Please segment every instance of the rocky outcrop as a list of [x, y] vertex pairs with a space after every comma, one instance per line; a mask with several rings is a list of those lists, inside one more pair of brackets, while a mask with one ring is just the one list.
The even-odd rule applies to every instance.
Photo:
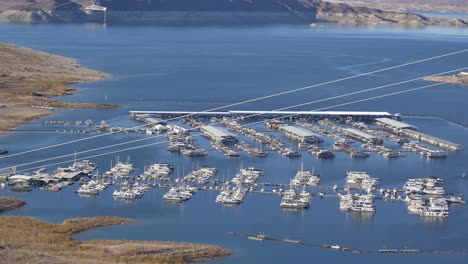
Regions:
[[467, 22], [460, 19], [438, 18], [429, 18], [419, 14], [403, 12], [389, 12], [381, 10], [364, 7], [352, 7], [345, 4], [324, 2], [320, 2], [317, 8], [317, 18], [329, 22], [333, 22], [343, 24], [368, 25], [394, 25], [417, 26], [423, 26], [436, 25], [449, 26], [464, 27], [468, 26]]
[[[390, 12], [364, 7], [354, 7], [344, 4], [327, 2], [319, 0], [143, 0], [97, 0], [96, 4], [107, 7], [107, 23], [112, 24], [122, 23], [145, 24], [245, 24], [270, 23], [285, 23], [306, 24], [324, 22], [359, 25], [394, 25], [417, 26], [439, 25], [463, 27], [468, 26], [467, 22], [459, 19], [437, 18], [428, 18], [417, 14], [402, 12]], [[28, 23], [74, 22], [103, 22], [103, 12], [84, 10], [92, 2], [88, 0], [44, 0], [37, 3], [19, 6], [0, 12], [0, 21], [8, 21]]]

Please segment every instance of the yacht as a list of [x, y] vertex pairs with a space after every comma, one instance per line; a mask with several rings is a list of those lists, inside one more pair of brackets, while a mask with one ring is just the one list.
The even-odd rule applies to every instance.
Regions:
[[297, 187], [298, 186], [305, 186], [303, 185], [312, 186], [316, 186], [319, 184], [320, 180], [320, 176], [315, 174], [313, 170], [311, 174], [311, 172], [309, 171], [304, 171], [302, 162], [301, 164], [301, 169], [296, 173], [295, 177], [291, 180], [291, 184]]
[[424, 188], [422, 192], [429, 195], [441, 196], [445, 195], [445, 191], [444, 191], [443, 187], [434, 186], [436, 187], [428, 188]]
[[353, 203], [350, 209], [350, 211], [357, 212], [375, 212], [376, 210], [374, 196], [372, 195], [358, 195], [353, 199]]
[[335, 155], [332, 151], [326, 150], [321, 150], [316, 154], [317, 156], [317, 158], [324, 158], [322, 159], [330, 158], [334, 158], [335, 156]]
[[370, 157], [369, 153], [362, 151], [352, 151], [350, 154], [351, 157], [354, 158], [368, 158]]
[[261, 233], [257, 235], [250, 235], [246, 237], [251, 240], [263, 241], [267, 239], [267, 236], [263, 233]]
[[425, 156], [430, 159], [440, 159], [447, 158], [447, 154], [445, 152], [437, 150], [431, 150], [433, 151], [428, 151]]
[[397, 158], [402, 156], [400, 152], [396, 151], [388, 151], [386, 152], [382, 155], [386, 158]]
[[304, 209], [309, 208], [310, 204], [303, 201], [298, 200], [290, 198], [283, 198], [280, 204], [281, 208], [292, 209]]
[[309, 208], [311, 199], [311, 197], [310, 193], [309, 193], [304, 190], [299, 194], [294, 190], [291, 185], [290, 189], [285, 191], [281, 202], [280, 205], [281, 208], [292, 209], [304, 209]]
[[261, 150], [258, 150], [254, 151], [251, 153], [253, 156], [263, 158], [267, 156], [267, 153]]
[[338, 195], [340, 199], [340, 210], [345, 211], [346, 211], [350, 210], [352, 205], [353, 205], [353, 195], [351, 194], [342, 195], [344, 194], [338, 194]]
[[97, 164], [89, 160], [83, 160], [81, 161], [75, 161], [73, 165], [71, 166], [77, 171], [81, 171], [85, 174], [89, 174], [93, 172], [93, 171], [97, 169]]
[[418, 214], [421, 215], [426, 209], [425, 201], [421, 199], [410, 199], [407, 203], [408, 206], [407, 207], [409, 212], [414, 214]]
[[135, 193], [130, 190], [123, 190], [117, 191], [117, 190], [113, 192], [113, 196], [116, 198], [125, 199], [135, 199], [137, 198]]
[[285, 149], [282, 153], [283, 156], [291, 158], [301, 157], [302, 156], [299, 152], [292, 149]]
[[99, 191], [98, 190], [94, 188], [90, 188], [86, 187], [84, 188], [82, 187], [77, 190], [77, 193], [81, 194], [90, 195], [95, 195], [99, 194]]
[[206, 150], [204, 149], [185, 149], [187, 150], [182, 150], [182, 154], [193, 157], [196, 156], [207, 156], [208, 154]]
[[177, 193], [172, 193], [170, 192], [163, 195], [163, 200], [171, 202], [175, 202], [180, 203], [184, 201], [184, 197]]
[[458, 196], [451, 196], [447, 198], [446, 197], [446, 201], [449, 203], [459, 203], [463, 204], [465, 203], [462, 197]]
[[443, 198], [436, 198], [430, 197], [429, 200], [427, 208], [422, 214], [423, 216], [438, 217], [448, 217], [449, 215], [448, 205], [445, 199]]
[[3, 155], [8, 154], [8, 150], [7, 150], [4, 148], [0, 147], [0, 155]]
[[184, 150], [188, 148], [188, 145], [186, 143], [180, 142], [170, 142], [167, 149], [169, 151], [180, 151]]

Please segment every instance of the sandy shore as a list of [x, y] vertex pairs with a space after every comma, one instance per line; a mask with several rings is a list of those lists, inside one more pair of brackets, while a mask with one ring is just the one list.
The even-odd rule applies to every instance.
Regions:
[[71, 84], [96, 81], [109, 77], [106, 73], [101, 72], [80, 66], [74, 59], [25, 48], [10, 44], [0, 43], [0, 134], [5, 133], [15, 128], [19, 125], [30, 121], [53, 113], [53, 108], [112, 108], [118, 106], [103, 104], [73, 103], [65, 103], [56, 101], [50, 98], [53, 96], [65, 96], [70, 94], [75, 89], [70, 86]]

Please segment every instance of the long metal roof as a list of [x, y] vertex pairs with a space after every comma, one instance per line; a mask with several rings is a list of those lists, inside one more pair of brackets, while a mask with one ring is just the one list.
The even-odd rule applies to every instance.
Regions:
[[230, 115], [230, 112], [206, 112], [200, 111], [202, 112], [192, 111], [130, 111], [130, 114], [165, 114], [169, 115], [173, 114], [178, 115], [209, 115]]
[[235, 110], [231, 111], [228, 111], [232, 114], [249, 114], [284, 115], [336, 115], [349, 116], [353, 115], [358, 116], [391, 116], [393, 115], [388, 112], [379, 112], [357, 111], [240, 111]]
[[202, 112], [190, 111], [130, 111], [131, 114], [151, 114], [184, 115], [208, 115], [206, 116], [215, 115], [263, 115], [301, 115], [324, 116], [380, 116], [394, 116], [388, 112], [364, 111], [263, 111], [241, 110], [231, 110], [233, 111], [219, 112], [208, 112], [200, 111]]
[[280, 129], [285, 131], [296, 135], [300, 137], [316, 137], [317, 135], [306, 129], [300, 127], [290, 126], [281, 126]]
[[359, 136], [363, 138], [369, 139], [373, 139], [377, 138], [377, 137], [362, 131], [357, 129], [351, 128], [345, 128], [344, 130], [357, 136]]
[[201, 131], [205, 131], [215, 136], [220, 138], [223, 137], [235, 137], [234, 134], [230, 133], [230, 132], [223, 128], [210, 125], [205, 125], [205, 126], [200, 127]]
[[398, 121], [393, 119], [387, 118], [383, 117], [385, 118], [377, 118], [375, 119], [376, 121], [384, 124], [387, 125], [397, 128], [401, 129], [406, 128], [415, 128], [415, 127], [406, 123]]
[[161, 119], [158, 118], [148, 117], [144, 119], [147, 121], [145, 122], [147, 122], [154, 125], [158, 124], [165, 123], [165, 121]]

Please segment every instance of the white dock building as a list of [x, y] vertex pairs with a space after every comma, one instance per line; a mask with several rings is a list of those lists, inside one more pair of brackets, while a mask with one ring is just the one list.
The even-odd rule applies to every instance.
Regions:
[[287, 137], [293, 140], [304, 143], [315, 143], [313, 144], [319, 143], [323, 141], [318, 135], [306, 129], [300, 127], [290, 126], [286, 126], [288, 125], [284, 126], [281, 126], [279, 130]]
[[200, 129], [206, 137], [207, 137], [214, 141], [222, 143], [236, 143], [237, 139], [233, 134], [226, 130], [226, 129], [210, 125], [206, 125], [201, 127], [200, 128]]

